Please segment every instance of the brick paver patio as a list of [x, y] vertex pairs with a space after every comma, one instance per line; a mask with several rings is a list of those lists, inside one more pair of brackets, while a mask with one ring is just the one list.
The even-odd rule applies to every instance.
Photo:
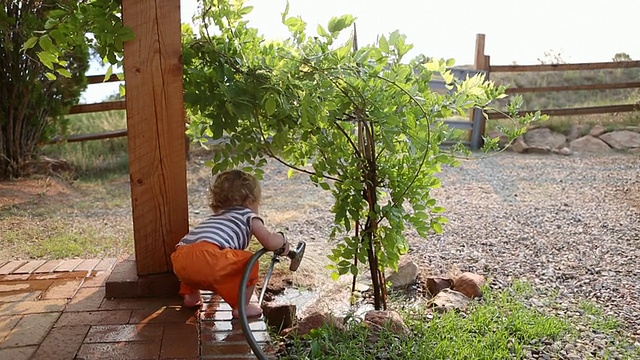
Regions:
[[[204, 295], [205, 303], [200, 309], [182, 307], [179, 296], [165, 298], [105, 299], [105, 283], [117, 259], [74, 259], [72, 260], [0, 261], [0, 359], [6, 360], [123, 359], [131, 360], [146, 359], [256, 359], [244, 338], [239, 320], [232, 320], [230, 307], [218, 297], [209, 293]], [[265, 349], [269, 348], [269, 337], [264, 321], [256, 320], [250, 324], [255, 337]]]

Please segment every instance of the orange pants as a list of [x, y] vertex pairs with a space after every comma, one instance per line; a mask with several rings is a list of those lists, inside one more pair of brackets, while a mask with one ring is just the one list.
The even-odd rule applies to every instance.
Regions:
[[[202, 241], [193, 244], [179, 246], [171, 256], [174, 272], [181, 282], [180, 292], [182, 296], [201, 290], [208, 290], [217, 293], [234, 309], [238, 309], [238, 295], [244, 269], [253, 254], [249, 251], [232, 249], [222, 249], [213, 243]], [[257, 284], [259, 267], [257, 261], [252, 269], [248, 280], [247, 287]]]

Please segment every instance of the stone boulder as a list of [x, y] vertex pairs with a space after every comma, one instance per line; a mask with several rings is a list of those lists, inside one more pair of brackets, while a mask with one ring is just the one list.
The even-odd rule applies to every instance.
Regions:
[[281, 330], [293, 327], [296, 319], [296, 305], [273, 305], [267, 304], [262, 306], [263, 312], [266, 322], [270, 327], [275, 329], [277, 333], [281, 331]]
[[501, 149], [508, 145], [509, 143], [509, 138], [505, 134], [498, 130], [494, 130], [487, 131], [487, 137], [490, 139], [498, 138], [498, 147]]
[[452, 289], [454, 281], [450, 278], [436, 277], [428, 277], [426, 280], [426, 285], [429, 292], [432, 297], [438, 294], [441, 290], [446, 289]]
[[442, 313], [454, 310], [465, 310], [468, 306], [471, 301], [467, 296], [457, 291], [449, 289], [443, 289], [430, 301], [429, 306], [435, 310]]
[[598, 137], [607, 132], [605, 128], [601, 125], [597, 124], [599, 125], [596, 125], [590, 130], [588, 135], [590, 135], [594, 137]]
[[570, 149], [576, 152], [612, 152], [613, 150], [603, 141], [591, 135], [588, 135], [572, 141], [570, 144]]
[[590, 126], [585, 124], [573, 124], [570, 129], [569, 133], [566, 138], [569, 142], [586, 135], [589, 134], [590, 128]]
[[640, 133], [633, 131], [625, 130], [620, 131], [615, 131], [604, 134], [599, 137], [603, 141], [605, 142], [611, 147], [618, 150], [626, 150], [630, 148], [635, 148], [640, 147]]
[[544, 149], [546, 148], [550, 149], [554, 149], [564, 147], [567, 141], [566, 136], [560, 133], [555, 132], [548, 128], [536, 128], [528, 131], [523, 135], [524, 141], [529, 147]]
[[548, 147], [542, 147], [534, 146], [530, 146], [523, 152], [530, 154], [547, 154], [551, 152], [552, 150], [552, 148]]
[[330, 314], [324, 313], [316, 312], [299, 321], [294, 327], [285, 329], [281, 333], [282, 336], [287, 336], [291, 335], [302, 336], [307, 335], [314, 329], [319, 329], [326, 325], [331, 326], [340, 330], [344, 330], [345, 328], [342, 320]]
[[566, 147], [561, 147], [563, 148], [552, 150], [553, 153], [561, 155], [568, 156], [573, 154], [573, 152], [570, 148]]
[[399, 266], [398, 271], [394, 272], [390, 275], [386, 277], [386, 280], [391, 283], [392, 288], [400, 288], [408, 286], [416, 283], [417, 278], [419, 271], [418, 266], [412, 261], [407, 261]]
[[387, 329], [396, 334], [401, 335], [409, 335], [410, 331], [401, 316], [396, 311], [376, 310], [371, 310], [365, 314], [364, 320], [364, 324], [368, 326], [372, 331], [378, 333], [382, 328]]
[[509, 147], [508, 149], [517, 153], [524, 153], [528, 150], [528, 146], [522, 137], [517, 137], [512, 143]]
[[465, 272], [454, 278], [453, 285], [452, 289], [459, 292], [472, 299], [478, 297], [482, 297], [482, 288], [486, 283], [486, 278], [483, 276], [475, 273]]

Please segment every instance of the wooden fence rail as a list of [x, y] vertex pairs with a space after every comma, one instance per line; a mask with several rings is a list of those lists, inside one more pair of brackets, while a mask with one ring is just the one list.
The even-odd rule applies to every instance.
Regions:
[[[486, 71], [489, 77], [492, 73], [534, 73], [556, 71], [560, 72], [573, 71], [587, 71], [609, 69], [619, 69], [640, 68], [640, 61], [619, 61], [592, 63], [555, 64], [523, 65], [491, 65], [489, 56], [484, 53], [484, 47], [485, 37], [482, 33], [476, 36], [476, 53], [475, 68]], [[557, 92], [626, 89], [640, 89], [640, 81], [631, 78], [629, 82], [601, 83], [577, 85], [528, 87], [511, 87], [505, 92], [509, 94]], [[640, 111], [640, 98], [637, 103], [600, 106], [524, 110], [520, 113], [537, 111], [552, 116], [569, 116], [603, 114]], [[505, 114], [498, 112], [488, 112], [489, 119], [498, 119], [507, 118]], [[482, 126], [484, 134], [484, 123]]]
[[[456, 68], [452, 69], [455, 76], [462, 78], [484, 72], [489, 79], [492, 73], [534, 73], [554, 71], [558, 72], [611, 69], [640, 68], [640, 61], [620, 61], [593, 63], [556, 64], [522, 65], [491, 65], [489, 55], [484, 54], [485, 34], [476, 34], [475, 57], [473, 69]], [[563, 85], [532, 87], [528, 86], [520, 87], [511, 87], [505, 92], [510, 95], [525, 93], [533, 93], [627, 89], [640, 89], [640, 81], [628, 81], [630, 82], [602, 83], [579, 85]], [[552, 116], [571, 116], [627, 112], [640, 111], [640, 102], [631, 104], [569, 108], [539, 109], [522, 110], [522, 113], [536, 111]], [[482, 146], [482, 138], [485, 133], [486, 119], [479, 110], [475, 110], [470, 114], [469, 121], [461, 120], [444, 120], [449, 126], [470, 131], [470, 139], [464, 143], [474, 150]], [[124, 110], [126, 106], [126, 100], [99, 103], [75, 105], [71, 109], [69, 114], [77, 114], [116, 110]], [[80, 134], [72, 135], [65, 139], [68, 142], [104, 139], [127, 136], [127, 129], [123, 129], [95, 134]], [[103, 75], [93, 75], [87, 77], [90, 85], [100, 83], [121, 81], [117, 74], [113, 74], [106, 80]], [[488, 112], [488, 119], [498, 119], [507, 118], [505, 114], [498, 112]], [[434, 89], [444, 89], [444, 84], [434, 79], [429, 85]]]

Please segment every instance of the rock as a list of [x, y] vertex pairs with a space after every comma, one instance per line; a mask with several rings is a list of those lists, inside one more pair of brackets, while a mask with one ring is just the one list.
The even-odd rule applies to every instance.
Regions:
[[551, 152], [555, 154], [561, 155], [568, 156], [573, 154], [573, 152], [570, 148], [566, 147], [563, 147], [559, 149], [552, 149]]
[[472, 300], [460, 292], [449, 289], [442, 289], [430, 302], [428, 306], [439, 312], [447, 312], [453, 310], [465, 310], [471, 301]]
[[393, 288], [405, 287], [412, 284], [415, 284], [418, 275], [419, 269], [417, 265], [412, 261], [409, 261], [399, 266], [398, 271], [393, 273], [386, 278], [387, 281], [390, 282]]
[[566, 136], [562, 134], [555, 132], [548, 128], [535, 128], [537, 129], [532, 129], [526, 132], [523, 137], [526, 144], [530, 147], [542, 148], [546, 148], [553, 149], [562, 147], [566, 144], [567, 140]]
[[606, 133], [607, 132], [605, 128], [601, 125], [597, 124], [599, 125], [595, 125], [589, 132], [589, 136], [590, 135], [594, 137], [598, 137], [601, 135]]
[[484, 276], [474, 273], [466, 272], [454, 278], [454, 285], [452, 289], [459, 292], [472, 299], [478, 297], [482, 297], [482, 286], [486, 285], [486, 280]]
[[523, 153], [528, 149], [528, 145], [525, 142], [522, 137], [517, 137], [509, 147], [509, 149], [517, 153]]
[[271, 327], [276, 329], [276, 332], [280, 332], [281, 330], [293, 327], [296, 317], [296, 305], [271, 305], [267, 304], [263, 306], [263, 313], [267, 324]]
[[364, 323], [371, 329], [376, 332], [383, 328], [387, 329], [396, 334], [403, 335], [409, 335], [410, 331], [401, 316], [396, 311], [376, 310], [371, 310], [365, 314]]
[[533, 146], [529, 147], [524, 151], [525, 153], [536, 154], [547, 154], [551, 152], [551, 148], [547, 147], [544, 147]]
[[570, 129], [569, 133], [566, 138], [569, 142], [586, 135], [589, 134], [590, 128], [590, 126], [585, 124], [573, 124]]
[[432, 297], [438, 294], [441, 290], [446, 289], [451, 289], [453, 286], [453, 279], [449, 278], [435, 277], [428, 277], [426, 280], [426, 284], [429, 292]]
[[625, 150], [629, 148], [633, 148], [640, 147], [640, 133], [633, 131], [625, 130], [620, 131], [615, 131], [604, 134], [600, 136], [600, 139], [605, 142], [610, 146], [615, 149], [620, 150]]
[[293, 335], [300, 336], [308, 335], [313, 329], [318, 329], [326, 325], [334, 327], [341, 330], [344, 330], [344, 325], [340, 319], [330, 314], [316, 312], [301, 320], [292, 328], [288, 328], [282, 331], [281, 334], [283, 336]]
[[487, 132], [487, 137], [490, 139], [499, 138], [498, 143], [498, 147], [502, 149], [503, 148], [509, 144], [509, 140], [508, 136], [507, 136], [500, 131], [495, 129]]
[[578, 152], [610, 152], [613, 150], [605, 142], [591, 135], [588, 135], [572, 141], [569, 146], [571, 150]]
[[640, 154], [640, 147], [636, 147], [638, 148], [631, 148], [626, 151], [629, 153], [636, 154]]

